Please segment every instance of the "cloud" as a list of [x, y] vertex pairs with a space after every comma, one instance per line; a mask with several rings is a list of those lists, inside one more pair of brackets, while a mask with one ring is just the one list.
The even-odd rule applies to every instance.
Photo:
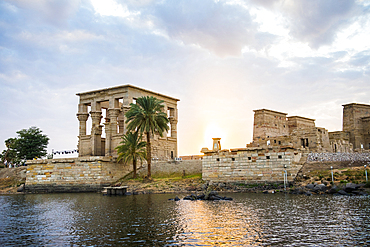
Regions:
[[292, 25], [291, 30], [291, 34], [299, 40], [309, 43], [312, 48], [317, 48], [323, 45], [327, 45], [332, 43], [336, 37], [336, 32], [341, 28], [345, 27], [351, 23], [351, 18], [355, 13], [356, 6], [355, 1], [343, 0], [329, 0], [325, 1], [316, 0], [312, 1], [295, 1], [292, 5], [287, 8], [287, 12], [290, 16]]
[[307, 42], [312, 48], [317, 49], [322, 46], [332, 44], [336, 37], [338, 31], [348, 26], [362, 15], [367, 14], [360, 11], [360, 7], [355, 0], [328, 0], [324, 1], [318, 0], [305, 1], [285, 0], [281, 0], [277, 1], [251, 1], [253, 3], [275, 11], [281, 13], [286, 20], [290, 30], [290, 35], [301, 42]]
[[42, 22], [46, 21], [47, 22], [54, 25], [64, 25], [68, 19], [75, 14], [78, 9], [80, 5], [80, 0], [65, 0], [61, 1], [55, 0], [5, 0], [10, 4], [17, 7], [23, 14], [27, 15], [28, 19], [37, 20]]
[[256, 38], [258, 25], [253, 19], [247, 9], [242, 6], [229, 3], [225, 1], [217, 1], [207, 0], [203, 1], [189, 0], [183, 1], [163, 1], [155, 5], [153, 13], [155, 26], [165, 30], [170, 38], [180, 41], [187, 45], [195, 45], [212, 52], [222, 57], [227, 56], [239, 56], [243, 47], [248, 46], [255, 47], [259, 46], [258, 38]]
[[350, 63], [352, 65], [358, 67], [364, 67], [368, 69], [370, 68], [370, 50], [366, 50], [358, 53], [353, 56], [352, 57]]

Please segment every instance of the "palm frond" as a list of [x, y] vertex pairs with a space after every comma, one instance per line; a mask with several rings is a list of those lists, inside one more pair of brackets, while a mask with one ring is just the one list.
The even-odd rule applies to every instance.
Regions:
[[150, 162], [151, 155], [149, 134], [157, 134], [162, 137], [164, 132], [169, 131], [169, 125], [168, 127], [169, 120], [164, 110], [163, 100], [160, 100], [152, 96], [145, 96], [137, 99], [135, 104], [130, 103], [130, 109], [125, 115], [127, 119], [126, 122], [128, 131], [138, 131], [141, 135], [145, 133], [147, 134], [147, 139], [148, 143], [147, 148], [148, 175], [150, 178], [150, 168], [151, 160]]

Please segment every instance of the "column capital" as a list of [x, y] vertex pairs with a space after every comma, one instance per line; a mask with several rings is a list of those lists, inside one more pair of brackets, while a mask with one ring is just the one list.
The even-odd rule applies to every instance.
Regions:
[[178, 120], [177, 119], [173, 117], [169, 117], [170, 124], [177, 124]]
[[102, 112], [100, 111], [91, 111], [90, 114], [92, 118], [95, 118], [100, 117], [101, 119], [102, 115]]
[[130, 108], [130, 106], [128, 105], [122, 105], [121, 108], [124, 113], [126, 113]]
[[118, 117], [119, 114], [121, 110], [120, 108], [109, 108], [108, 111], [109, 117], [113, 117], [114, 118]]
[[89, 113], [85, 112], [78, 112], [76, 115], [79, 121], [87, 121], [88, 117], [89, 117]]

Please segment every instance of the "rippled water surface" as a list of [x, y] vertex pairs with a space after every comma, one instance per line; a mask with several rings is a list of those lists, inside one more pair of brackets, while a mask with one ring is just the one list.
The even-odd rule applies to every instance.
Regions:
[[173, 195], [143, 195], [120, 197], [110, 197], [99, 194], [41, 194], [39, 195], [14, 195], [0, 196], [0, 246], [331, 246], [370, 246], [370, 197], [356, 197], [308, 196], [273, 194], [224, 194], [234, 198], [234, 200], [213, 202], [205, 201], [168, 201]]

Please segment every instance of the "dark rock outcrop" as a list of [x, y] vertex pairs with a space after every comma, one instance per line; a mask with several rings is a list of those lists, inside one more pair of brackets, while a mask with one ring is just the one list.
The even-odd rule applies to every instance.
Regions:
[[[192, 194], [184, 197], [183, 200], [189, 200], [193, 201], [198, 200], [205, 200], [214, 201], [225, 200], [229, 201], [233, 200], [232, 198], [228, 197], [219, 196], [216, 191], [210, 191], [203, 194], [197, 195]], [[171, 200], [178, 201], [180, 200], [177, 196], [173, 199], [168, 199]]]

